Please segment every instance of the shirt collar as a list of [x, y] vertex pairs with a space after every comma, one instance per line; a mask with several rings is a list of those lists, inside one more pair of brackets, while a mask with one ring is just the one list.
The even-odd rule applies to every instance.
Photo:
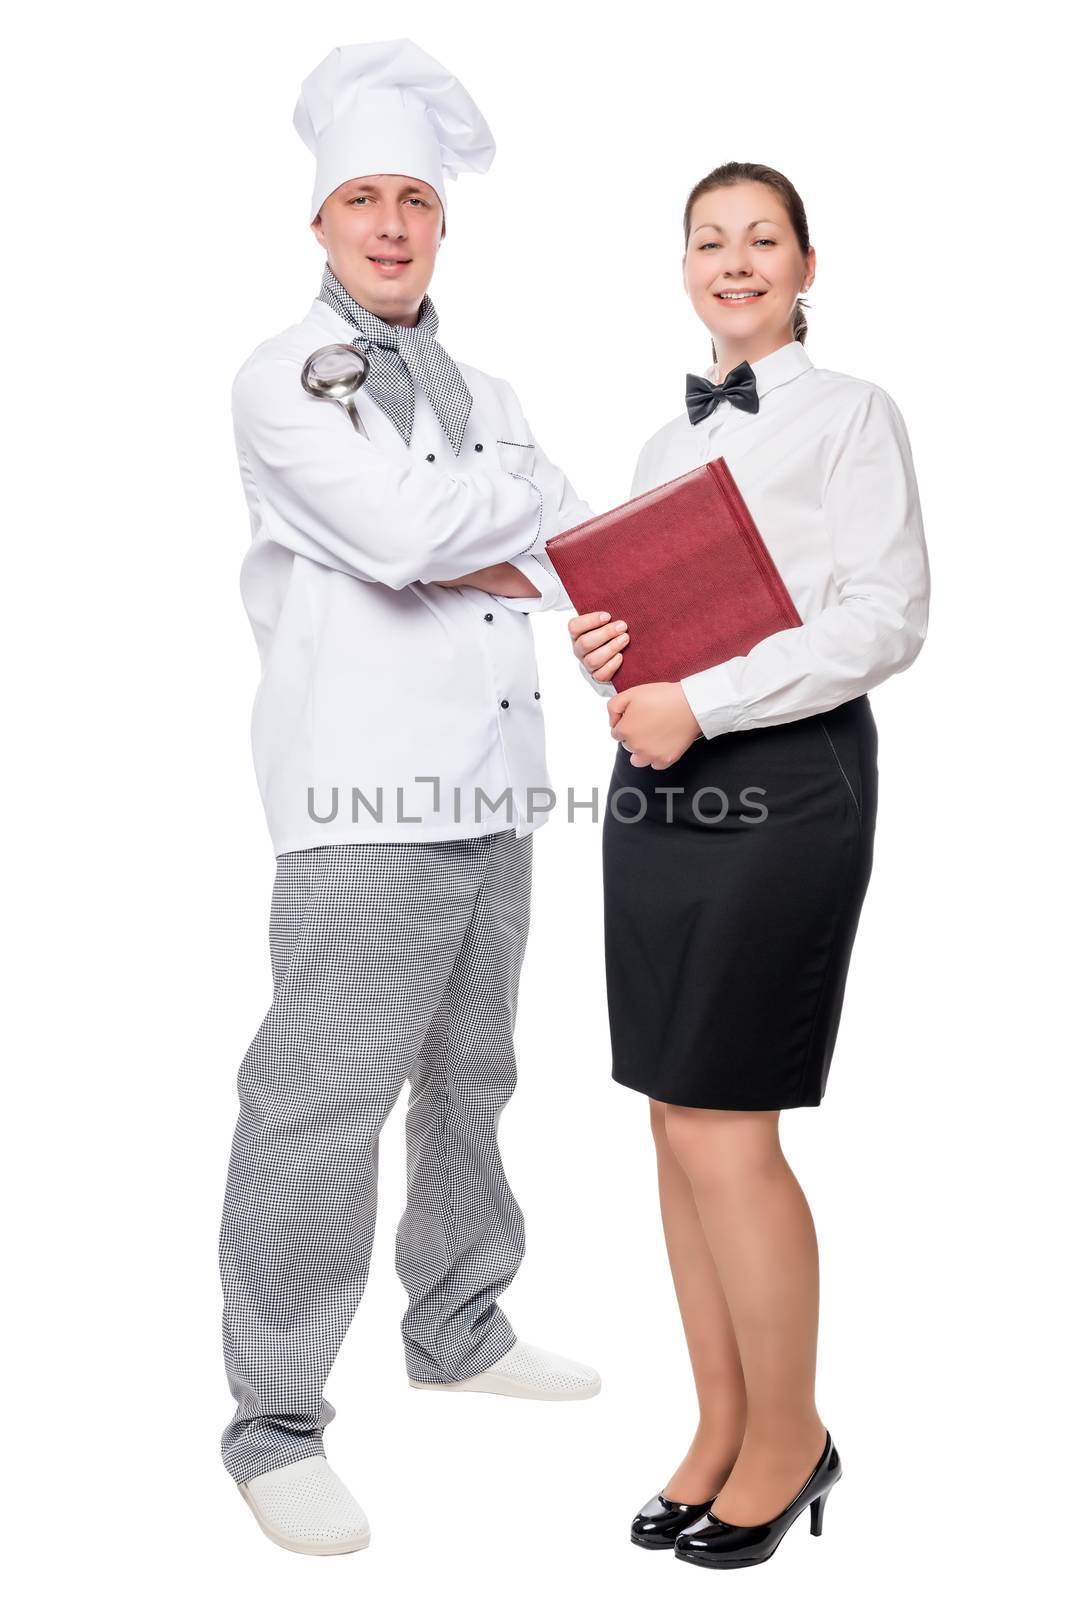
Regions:
[[[764, 357], [750, 364], [756, 381], [758, 397], [761, 398], [772, 389], [791, 380], [803, 372], [812, 368], [813, 364], [800, 340], [794, 340]], [[706, 369], [704, 376], [718, 384], [717, 363]]]

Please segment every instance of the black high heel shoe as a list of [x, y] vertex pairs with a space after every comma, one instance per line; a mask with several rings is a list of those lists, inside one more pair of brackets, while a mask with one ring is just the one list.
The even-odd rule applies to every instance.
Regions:
[[826, 1495], [842, 1474], [840, 1458], [828, 1430], [823, 1451], [809, 1478], [784, 1510], [765, 1524], [750, 1526], [734, 1525], [723, 1521], [710, 1511], [697, 1523], [680, 1534], [674, 1545], [676, 1558], [711, 1568], [728, 1568], [757, 1564], [770, 1558], [790, 1525], [810, 1506], [810, 1534], [821, 1535]]
[[693, 1504], [677, 1502], [658, 1493], [633, 1518], [631, 1526], [631, 1541], [647, 1549], [672, 1549], [680, 1533], [703, 1517], [715, 1500]]

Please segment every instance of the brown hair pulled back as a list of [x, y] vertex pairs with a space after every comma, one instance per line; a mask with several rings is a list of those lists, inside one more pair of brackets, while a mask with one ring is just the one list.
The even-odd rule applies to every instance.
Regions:
[[[777, 170], [758, 163], [730, 162], [720, 165], [699, 181], [690, 192], [684, 211], [684, 240], [688, 244], [693, 207], [701, 196], [718, 189], [748, 182], [760, 183], [772, 189], [782, 201], [799, 246], [802, 258], [807, 259], [810, 243], [806, 212], [800, 197], [790, 180]], [[808, 328], [804, 300], [799, 296], [794, 309], [793, 337], [804, 344]]]

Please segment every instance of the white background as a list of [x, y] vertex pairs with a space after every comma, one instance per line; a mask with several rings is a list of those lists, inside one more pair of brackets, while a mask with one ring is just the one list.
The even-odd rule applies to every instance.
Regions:
[[[28, 1569], [14, 1592], [144, 1594], [578, 1595], [601, 1584], [621, 1596], [725, 1584], [794, 1596], [887, 1596], [1052, 1576], [1063, 1442], [1057, 1410], [1064, 1327], [1053, 1301], [1062, 1255], [1054, 1186], [1064, 1106], [1062, 795], [1065, 208], [1050, 23], [1038, 6], [753, 4], [720, 5], [52, 5], [7, 27], [4, 53], [8, 502], [4, 521], [5, 693], [16, 754], [8, 775], [6, 1202], [9, 1248], [4, 1458], [18, 1503], [5, 1555]], [[499, 144], [492, 171], [451, 185], [448, 237], [432, 289], [447, 349], [514, 384], [538, 438], [598, 510], [625, 499], [639, 445], [682, 406], [683, 375], [708, 363], [708, 339], [681, 290], [682, 207], [691, 184], [724, 159], [759, 160], [785, 171], [805, 200], [817, 256], [807, 348], [814, 363], [874, 380], [899, 402], [912, 439], [933, 569], [930, 638], [915, 667], [871, 694], [881, 741], [877, 854], [824, 1105], [782, 1115], [783, 1146], [810, 1200], [822, 1246], [819, 1405], [845, 1464], [818, 1544], [799, 1520], [770, 1564], [727, 1580], [630, 1546], [629, 1518], [677, 1466], [696, 1421], [691, 1380], [662, 1244], [644, 1099], [610, 1081], [602, 971], [599, 830], [556, 817], [535, 838], [535, 896], [516, 1036], [521, 1082], [500, 1126], [507, 1167], [528, 1221], [528, 1257], [502, 1305], [523, 1337], [598, 1365], [604, 1392], [581, 1406], [416, 1393], [405, 1382], [392, 1234], [403, 1205], [403, 1101], [383, 1135], [379, 1227], [369, 1287], [326, 1389], [338, 1412], [324, 1443], [373, 1523], [368, 1552], [326, 1562], [282, 1552], [263, 1538], [220, 1462], [218, 1438], [233, 1409], [222, 1365], [216, 1244], [241, 1058], [270, 1000], [267, 917], [274, 865], [251, 764], [248, 724], [259, 664], [236, 584], [249, 533], [230, 432], [229, 380], [252, 346], [302, 316], [319, 289], [323, 255], [306, 222], [313, 163], [290, 123], [301, 81], [333, 44], [407, 34], [448, 65], [479, 101]], [[535, 619], [555, 786], [605, 787], [614, 752], [603, 704], [578, 678], [562, 613]]]

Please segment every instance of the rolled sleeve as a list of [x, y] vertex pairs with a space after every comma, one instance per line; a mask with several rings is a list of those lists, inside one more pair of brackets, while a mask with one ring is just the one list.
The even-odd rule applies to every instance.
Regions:
[[570, 603], [559, 579], [545, 553], [529, 554], [514, 558], [509, 562], [540, 590], [537, 596], [514, 597], [494, 595], [494, 599], [504, 608], [526, 612], [531, 612], [570, 608]]
[[539, 588], [539, 596], [523, 597], [494, 596], [495, 601], [509, 609], [527, 612], [575, 609], [546, 551], [547, 539], [590, 518], [594, 514], [589, 505], [579, 497], [566, 476], [546, 455], [523, 416], [522, 423], [527, 438], [533, 442], [534, 458], [531, 476], [511, 474], [533, 484], [541, 495], [541, 514], [536, 538], [528, 549], [510, 562]]

